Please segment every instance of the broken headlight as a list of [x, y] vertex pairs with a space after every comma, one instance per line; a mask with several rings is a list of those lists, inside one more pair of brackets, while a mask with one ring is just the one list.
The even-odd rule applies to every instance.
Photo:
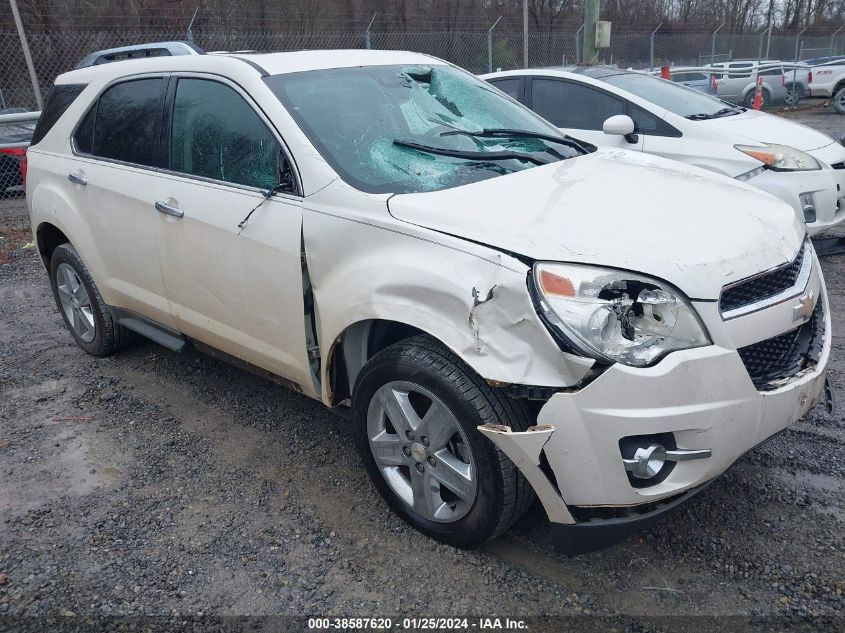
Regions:
[[651, 366], [671, 351], [709, 345], [711, 341], [697, 315], [686, 298], [664, 282], [630, 272], [573, 264], [536, 263], [533, 272], [534, 286], [537, 292], [537, 304], [547, 321], [579, 352], [588, 357], [638, 367]]

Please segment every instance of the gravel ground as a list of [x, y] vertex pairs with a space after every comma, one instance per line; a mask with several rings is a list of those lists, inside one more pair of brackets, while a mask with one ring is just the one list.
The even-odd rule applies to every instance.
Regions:
[[[155, 616], [158, 629], [194, 623], [205, 630], [224, 616], [259, 615], [459, 616], [567, 616], [582, 629], [608, 630], [602, 616], [623, 622], [618, 630], [702, 630], [719, 622], [733, 630], [749, 626], [751, 617], [768, 630], [842, 613], [845, 588], [845, 418], [817, 410], [747, 456], [695, 500], [650, 529], [609, 550], [572, 559], [552, 554], [547, 520], [537, 506], [506, 535], [479, 551], [460, 551], [436, 543], [407, 528], [376, 495], [358, 461], [346, 421], [312, 401], [194, 352], [175, 354], [148, 342], [110, 359], [92, 359], [74, 345], [55, 308], [46, 275], [33, 248], [22, 200], [0, 203], [0, 629], [40, 631], [61, 626], [74, 630], [89, 617]], [[831, 379], [844, 404], [845, 268], [841, 257], [824, 260], [835, 327]], [[821, 110], [794, 113], [789, 116], [836, 134], [845, 119]], [[115, 626], [130, 620], [99, 619]], [[736, 616], [713, 622], [703, 616]], [[841, 619], [826, 624], [841, 628]]]

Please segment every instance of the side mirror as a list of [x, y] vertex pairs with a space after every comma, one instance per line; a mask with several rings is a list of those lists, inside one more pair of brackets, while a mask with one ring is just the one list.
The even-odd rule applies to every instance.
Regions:
[[624, 136], [629, 143], [634, 143], [638, 142], [638, 135], [634, 134], [635, 125], [633, 120], [628, 115], [616, 115], [607, 119], [603, 125], [603, 133], [610, 135], [615, 135]]

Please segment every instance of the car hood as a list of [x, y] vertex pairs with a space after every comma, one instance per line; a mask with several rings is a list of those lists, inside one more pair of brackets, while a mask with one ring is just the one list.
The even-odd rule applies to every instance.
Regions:
[[718, 299], [722, 286], [792, 260], [799, 248], [806, 230], [790, 206], [758, 190], [704, 170], [654, 156], [619, 150], [600, 150], [592, 154], [441, 191], [395, 195], [388, 200], [389, 211], [397, 219], [476, 242], [532, 259], [587, 263], [631, 270], [662, 278], [696, 299]]
[[735, 143], [772, 143], [790, 146], [803, 151], [807, 151], [826, 146], [834, 142], [830, 137], [813, 129], [777, 116], [754, 110], [748, 110], [740, 114], [695, 122], [698, 124], [727, 133]]

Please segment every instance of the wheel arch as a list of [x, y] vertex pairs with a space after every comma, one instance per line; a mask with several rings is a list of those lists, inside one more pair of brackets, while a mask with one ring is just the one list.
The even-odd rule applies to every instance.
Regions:
[[402, 340], [421, 334], [440, 340], [416, 326], [407, 323], [388, 319], [374, 318], [361, 320], [351, 324], [335, 339], [327, 355], [328, 361], [326, 365], [324, 384], [328, 385], [327, 402], [330, 406], [334, 406], [351, 397], [355, 382], [360, 371], [369, 359], [381, 350]]
[[50, 261], [55, 250], [59, 245], [71, 242], [63, 230], [54, 224], [46, 221], [39, 224], [36, 229], [36, 240], [38, 251], [45, 268], [50, 269]]

